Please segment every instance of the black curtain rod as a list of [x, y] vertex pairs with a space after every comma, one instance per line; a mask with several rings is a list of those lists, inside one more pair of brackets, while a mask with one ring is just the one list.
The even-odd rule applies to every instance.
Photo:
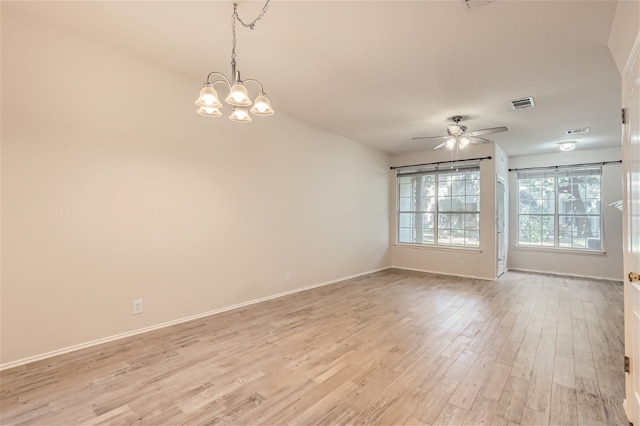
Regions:
[[507, 170], [510, 172], [514, 171], [529, 170], [557, 169], [568, 167], [576, 167], [591, 166], [602, 165], [600, 166], [611, 164], [618, 164], [622, 163], [622, 160], [618, 160], [616, 161], [599, 162], [593, 163], [587, 163], [567, 165], [548, 166], [544, 167], [517, 168]]
[[393, 170], [403, 168], [417, 167], [424, 166], [435, 165], [455, 163], [461, 163], [488, 159], [492, 159], [491, 155], [486, 157], [476, 158], [460, 160], [456, 160], [437, 162], [417, 164], [412, 165], [396, 166], [391, 166], [390, 169]]

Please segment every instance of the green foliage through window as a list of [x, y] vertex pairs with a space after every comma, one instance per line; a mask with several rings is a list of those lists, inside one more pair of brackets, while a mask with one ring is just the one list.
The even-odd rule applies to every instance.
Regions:
[[398, 243], [404, 243], [440, 246], [479, 247], [480, 170], [477, 166], [471, 168], [441, 171], [436, 170], [402, 174], [398, 174]]
[[601, 234], [602, 225], [601, 210], [601, 167], [559, 167], [554, 169], [524, 170], [518, 172], [518, 245], [522, 246], [601, 251], [602, 247]]

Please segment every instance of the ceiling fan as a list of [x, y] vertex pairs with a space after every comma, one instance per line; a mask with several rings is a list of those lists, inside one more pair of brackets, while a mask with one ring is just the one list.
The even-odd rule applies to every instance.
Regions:
[[459, 115], [457, 115], [450, 118], [453, 123], [447, 127], [448, 136], [420, 137], [415, 137], [411, 140], [431, 139], [436, 140], [445, 140], [432, 148], [435, 150], [445, 147], [452, 149], [457, 146], [463, 148], [470, 144], [480, 144], [492, 141], [478, 136], [494, 133], [504, 132], [508, 130], [508, 128], [503, 126], [483, 129], [467, 132], [467, 127], [460, 124], [464, 117]]

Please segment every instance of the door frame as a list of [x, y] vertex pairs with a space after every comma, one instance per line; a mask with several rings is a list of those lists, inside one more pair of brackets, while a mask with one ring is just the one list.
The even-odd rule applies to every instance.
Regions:
[[[625, 118], [622, 135], [623, 165], [623, 185], [624, 189], [623, 208], [624, 282], [624, 313], [625, 355], [630, 361], [630, 371], [625, 374], [625, 399], [622, 403], [629, 422], [640, 425], [640, 344], [638, 333], [640, 326], [640, 285], [631, 282], [630, 272], [640, 273], [640, 260], [638, 260], [638, 242], [631, 239], [638, 237], [639, 218], [640, 214], [638, 204], [640, 199], [635, 199], [640, 193], [639, 183], [635, 180], [640, 174], [640, 162], [635, 158], [640, 152], [640, 93], [640, 32], [638, 34], [622, 74], [622, 95]], [[631, 113], [627, 112], [631, 106]]]
[[[506, 233], [507, 209], [508, 205], [507, 198], [507, 186], [506, 179], [496, 174], [496, 253], [496, 277], [499, 277], [505, 273], [507, 269], [507, 237]], [[501, 184], [503, 189], [502, 198], [502, 222], [500, 225], [500, 218], [498, 214], [500, 210], [500, 206], [499, 193], [498, 188]], [[502, 239], [502, 272], [500, 269], [500, 247], [499, 240]]]

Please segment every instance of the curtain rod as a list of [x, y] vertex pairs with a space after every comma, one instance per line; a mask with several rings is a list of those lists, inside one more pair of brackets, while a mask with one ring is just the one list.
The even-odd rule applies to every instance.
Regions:
[[599, 165], [601, 166], [611, 164], [618, 164], [622, 163], [622, 160], [618, 160], [616, 161], [599, 162], [591, 163], [587, 163], [567, 165], [548, 166], [542, 167], [517, 168], [512, 169], [508, 169], [509, 172], [515, 171], [528, 170], [537, 170], [552, 169], [556, 169], [568, 167], [572, 167], [593, 166]]
[[409, 165], [399, 166], [391, 166], [390, 169], [393, 170], [403, 168], [417, 167], [424, 166], [435, 165], [455, 163], [461, 163], [475, 161], [488, 159], [492, 159], [491, 155], [486, 157], [474, 158], [470, 159], [460, 160], [456, 160], [436, 162]]

